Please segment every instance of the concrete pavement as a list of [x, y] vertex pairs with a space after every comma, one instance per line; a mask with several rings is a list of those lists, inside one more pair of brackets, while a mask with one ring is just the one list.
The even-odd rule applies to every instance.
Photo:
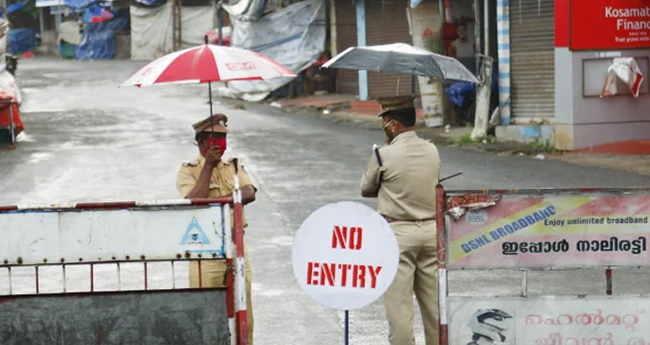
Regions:
[[[117, 89], [118, 85], [144, 64], [139, 62], [121, 61], [86, 62], [40, 59], [22, 61], [16, 76], [25, 94], [22, 117], [26, 127], [26, 136], [13, 152], [0, 146], [0, 204], [77, 201], [165, 199], [178, 197], [174, 184], [180, 163], [197, 155], [190, 124], [208, 115], [206, 86], [168, 86], [143, 89]], [[252, 261], [257, 344], [334, 344], [343, 342], [343, 313], [324, 308], [300, 291], [292, 273], [291, 248], [294, 233], [309, 214], [324, 204], [344, 200], [361, 202], [374, 207], [374, 201], [360, 198], [359, 183], [373, 144], [383, 144], [383, 134], [374, 123], [333, 122], [330, 118], [287, 112], [262, 104], [244, 104], [244, 109], [233, 109], [240, 102], [225, 101], [214, 109], [229, 115], [229, 147], [241, 160], [259, 188], [258, 201], [246, 207], [249, 226], [246, 232]], [[444, 183], [448, 189], [559, 188], [648, 186], [649, 177], [600, 168], [589, 168], [553, 160], [538, 161], [525, 157], [501, 156], [455, 147], [439, 147], [443, 163], [442, 176], [464, 170], [464, 175]], [[604, 289], [604, 272], [559, 272], [550, 277], [537, 274], [530, 275], [530, 293], [602, 293]], [[466, 272], [452, 275], [450, 284], [457, 294], [476, 292], [487, 294], [518, 289], [521, 277], [519, 272]], [[377, 302], [368, 307], [351, 313], [351, 338], [353, 344], [387, 344], [387, 328], [381, 303]], [[625, 291], [641, 291], [650, 281], [645, 275], [630, 271], [624, 275], [632, 278]], [[416, 318], [418, 344], [422, 343], [420, 319]], [[488, 282], [476, 284], [478, 277]]]

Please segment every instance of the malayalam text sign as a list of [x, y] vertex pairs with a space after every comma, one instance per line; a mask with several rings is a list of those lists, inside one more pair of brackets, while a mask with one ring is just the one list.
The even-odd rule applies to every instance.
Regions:
[[617, 49], [650, 47], [650, 1], [646, 0], [571, 0], [571, 6], [570, 47], [574, 50], [603, 49]]
[[640, 193], [627, 195], [610, 194], [568, 195], [503, 195], [495, 206], [467, 213], [457, 221], [448, 219], [449, 268], [556, 268], [622, 266], [650, 266], [647, 237], [650, 232], [650, 193]]
[[361, 204], [350, 202], [342, 202], [323, 206], [308, 217], [297, 232], [293, 248], [293, 264], [294, 274], [299, 284], [304, 291], [323, 305], [342, 310], [351, 310], [361, 308], [371, 303], [383, 294], [392, 282], [396, 273], [399, 260], [399, 247], [389, 224], [375, 211]]
[[483, 298], [449, 297], [449, 332], [450, 344], [493, 344], [516, 345], [650, 345], [650, 298], [629, 296], [604, 297], [545, 296], [533, 298], [504, 297], [487, 299]]

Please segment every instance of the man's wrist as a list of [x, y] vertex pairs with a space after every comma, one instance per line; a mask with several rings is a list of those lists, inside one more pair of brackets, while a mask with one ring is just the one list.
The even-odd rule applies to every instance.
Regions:
[[204, 169], [206, 168], [210, 169], [210, 170], [215, 168], [221, 160], [218, 160], [213, 163], [211, 162], [207, 162], [207, 160], [205, 166], [204, 164]]

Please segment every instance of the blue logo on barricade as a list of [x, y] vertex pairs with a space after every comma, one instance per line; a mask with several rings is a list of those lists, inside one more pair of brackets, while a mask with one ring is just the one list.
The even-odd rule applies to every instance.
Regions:
[[195, 217], [193, 217], [181, 241], [181, 245], [208, 245], [211, 243], [197, 220]]

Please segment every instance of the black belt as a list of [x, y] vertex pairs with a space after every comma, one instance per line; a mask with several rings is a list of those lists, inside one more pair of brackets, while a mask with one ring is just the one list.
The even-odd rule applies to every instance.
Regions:
[[388, 216], [382, 215], [382, 216], [388, 223], [399, 222], [401, 221], [406, 222], [419, 222], [417, 221], [423, 222], [428, 221], [435, 220], [435, 217], [428, 218], [419, 220], [404, 220], [393, 218]]

